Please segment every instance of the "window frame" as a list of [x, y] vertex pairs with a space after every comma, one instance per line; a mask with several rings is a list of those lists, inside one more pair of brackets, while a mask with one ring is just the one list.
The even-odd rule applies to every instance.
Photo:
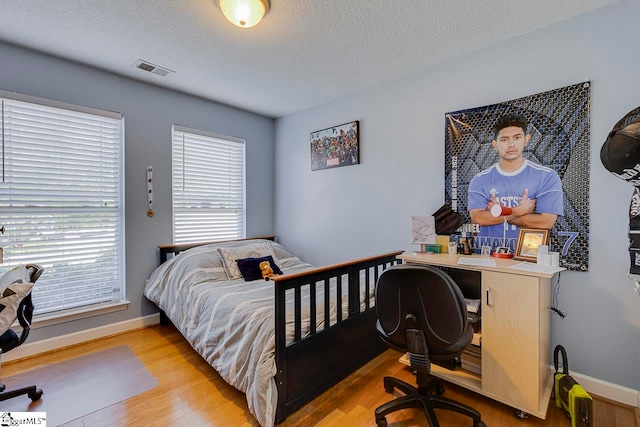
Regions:
[[[0, 90], [0, 98], [4, 101], [14, 101], [31, 104], [36, 108], [40, 107], [66, 110], [73, 113], [87, 114], [113, 120], [119, 123], [114, 141], [118, 142], [117, 153], [111, 160], [117, 163], [117, 176], [118, 182], [112, 188], [117, 189], [117, 200], [118, 206], [114, 206], [113, 211], [116, 215], [117, 230], [114, 239], [114, 243], [117, 253], [115, 264], [117, 277], [117, 285], [113, 286], [117, 291], [108, 302], [104, 297], [102, 302], [84, 304], [70, 308], [63, 307], [57, 310], [42, 313], [34, 312], [33, 327], [40, 327], [126, 309], [129, 303], [126, 297], [126, 247], [125, 232], [126, 228], [125, 207], [125, 172], [124, 168], [125, 144], [124, 136], [125, 122], [122, 113], [115, 112], [88, 107], [11, 92]], [[0, 190], [9, 187], [9, 183], [5, 181], [5, 116], [0, 117], [2, 129], [0, 136], [1, 149], [0, 153], [3, 165], [0, 183]], [[47, 261], [36, 258], [26, 261], [40, 263], [45, 267], [45, 274], [36, 284], [33, 290], [35, 296], [39, 288], [46, 286], [47, 279], [46, 275]], [[0, 268], [10, 267], [24, 263], [24, 259], [16, 262], [5, 263]]]
[[[215, 133], [191, 128], [174, 124], [172, 127], [171, 140], [171, 150], [172, 156], [171, 160], [172, 168], [171, 188], [172, 206], [172, 241], [174, 244], [204, 242], [208, 241], [242, 239], [246, 237], [246, 219], [247, 215], [246, 202], [246, 184], [247, 180], [246, 171], [246, 140], [242, 138]], [[194, 138], [203, 138], [214, 144], [219, 142], [222, 145], [237, 146], [234, 148], [241, 152], [240, 156], [242, 164], [233, 167], [240, 171], [242, 181], [241, 188], [242, 193], [241, 198], [241, 221], [235, 225], [239, 232], [235, 234], [226, 234], [221, 231], [200, 237], [177, 238], [176, 233], [177, 224], [176, 219], [177, 206], [181, 204], [177, 199], [177, 195], [175, 190], [179, 183], [177, 183], [176, 171], [181, 164], [182, 166], [182, 181], [183, 185], [185, 181], [184, 156], [184, 145], [182, 147], [182, 159], [179, 163], [176, 158], [176, 133], [191, 135]], [[202, 203], [206, 202], [206, 199], [201, 199]], [[189, 233], [190, 236], [198, 233]], [[181, 143], [184, 144], [184, 138]]]

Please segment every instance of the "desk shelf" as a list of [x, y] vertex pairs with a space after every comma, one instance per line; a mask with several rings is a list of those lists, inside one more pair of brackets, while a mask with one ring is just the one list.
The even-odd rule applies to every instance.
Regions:
[[[436, 377], [443, 379], [460, 386], [477, 392], [482, 392], [481, 385], [481, 376], [465, 370], [461, 368], [457, 368], [452, 370], [433, 364], [431, 366], [431, 374]], [[399, 362], [405, 365], [410, 366], [407, 355], [406, 353], [400, 357]]]

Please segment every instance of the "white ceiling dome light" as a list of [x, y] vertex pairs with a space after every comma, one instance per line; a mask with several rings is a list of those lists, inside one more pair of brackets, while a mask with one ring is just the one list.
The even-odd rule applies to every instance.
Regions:
[[219, 6], [226, 18], [235, 25], [242, 28], [249, 28], [258, 24], [269, 10], [270, 6], [269, 0], [218, 0]]

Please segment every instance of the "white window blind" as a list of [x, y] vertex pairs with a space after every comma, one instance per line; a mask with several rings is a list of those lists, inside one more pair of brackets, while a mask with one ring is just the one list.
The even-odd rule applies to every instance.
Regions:
[[173, 239], [174, 243], [196, 242], [241, 238], [245, 238], [245, 145], [244, 140], [197, 131], [174, 125], [172, 133], [172, 157]]
[[0, 98], [2, 105], [2, 140], [4, 151], [4, 182], [0, 182], [0, 223], [6, 226], [6, 235], [0, 237], [0, 244], [4, 249], [4, 267], [27, 263], [40, 263], [46, 270], [34, 287], [33, 294], [36, 315], [124, 299], [124, 222], [122, 181], [123, 177], [123, 156], [122, 119], [120, 114], [107, 112], [103, 115], [85, 112], [80, 108], [70, 109], [19, 100]]

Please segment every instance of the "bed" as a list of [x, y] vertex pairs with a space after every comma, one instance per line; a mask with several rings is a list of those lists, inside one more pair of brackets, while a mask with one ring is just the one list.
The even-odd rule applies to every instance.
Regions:
[[[161, 324], [169, 321], [178, 329], [191, 345], [227, 382], [245, 393], [249, 409], [263, 427], [276, 424], [385, 350], [375, 329], [375, 284], [380, 273], [386, 268], [399, 262], [396, 257], [402, 250], [325, 267], [317, 268], [303, 261], [276, 242], [273, 235], [261, 238], [220, 242], [160, 246], [160, 264], [149, 277], [144, 295], [161, 309]], [[282, 274], [267, 281], [261, 279], [249, 281], [233, 276], [230, 280], [225, 269], [233, 259], [229, 253], [239, 256], [247, 253], [247, 248], [268, 248]], [[257, 250], [252, 255], [265, 255]]]

